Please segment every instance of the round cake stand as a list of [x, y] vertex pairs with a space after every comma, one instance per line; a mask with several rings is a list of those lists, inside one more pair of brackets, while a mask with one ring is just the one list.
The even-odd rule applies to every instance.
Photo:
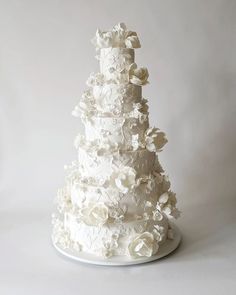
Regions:
[[126, 256], [117, 256], [105, 259], [92, 254], [85, 253], [81, 252], [75, 252], [69, 249], [64, 249], [54, 243], [53, 244], [54, 246], [59, 252], [67, 257], [76, 261], [97, 265], [110, 266], [118, 266], [135, 265], [150, 262], [164, 257], [168, 255], [172, 252], [179, 246], [181, 239], [181, 233], [176, 225], [172, 224], [171, 226], [174, 232], [174, 239], [170, 240], [170, 239], [166, 240], [164, 244], [160, 246], [157, 254], [150, 257], [141, 257], [136, 259], [132, 259]]

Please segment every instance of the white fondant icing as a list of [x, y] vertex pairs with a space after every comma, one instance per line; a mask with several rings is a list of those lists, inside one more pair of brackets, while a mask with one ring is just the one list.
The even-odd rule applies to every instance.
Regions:
[[[95, 254], [100, 256], [109, 257], [115, 255], [130, 255], [132, 256], [128, 249], [130, 244], [132, 244], [135, 239], [145, 232], [148, 232], [153, 235], [153, 242], [155, 242], [155, 245], [158, 249], [158, 244], [164, 243], [167, 237], [168, 223], [167, 219], [164, 217], [162, 221], [156, 222], [150, 220], [128, 221], [125, 223], [112, 224], [101, 226], [90, 226], [78, 220], [78, 219], [75, 215], [68, 213], [65, 214], [64, 223], [65, 231], [69, 233], [70, 238], [81, 246], [82, 251]], [[159, 233], [160, 227], [164, 234]]]
[[133, 109], [133, 103], [140, 103], [142, 99], [142, 91], [141, 87], [131, 84], [104, 84], [102, 85], [95, 85], [92, 90], [93, 95], [94, 99], [94, 103], [98, 111], [102, 113], [111, 113], [114, 115], [119, 115], [125, 113], [131, 112]]
[[[97, 181], [90, 184], [87, 181], [83, 183], [79, 180], [72, 185], [70, 189], [70, 195], [71, 203], [76, 206], [81, 207], [83, 203], [92, 202], [101, 202], [105, 204], [110, 207], [117, 207], [123, 209], [125, 208], [126, 213], [133, 217], [135, 219], [142, 217], [145, 212], [152, 215], [157, 207], [158, 211], [163, 204], [157, 203], [158, 199], [161, 195], [169, 190], [170, 184], [167, 177], [160, 174], [156, 174], [156, 176], [148, 176], [141, 181], [137, 186], [127, 193], [123, 193], [119, 190], [112, 183], [108, 183], [108, 185], [99, 186], [99, 178], [101, 181], [101, 177], [97, 176]], [[174, 207], [171, 209], [174, 210]]]
[[134, 51], [133, 49], [125, 48], [102, 48], [100, 51], [100, 72], [104, 75], [105, 79], [109, 80], [113, 80], [121, 82], [129, 82], [129, 71], [130, 65], [134, 63]]
[[[133, 168], [137, 171], [137, 175], [139, 176], [144, 174], [148, 174], [153, 171], [154, 167], [155, 157], [155, 153], [149, 151], [145, 149], [144, 150], [130, 151], [116, 151], [113, 153], [103, 155], [99, 155], [96, 153], [92, 153], [87, 150], [83, 148], [78, 148], [78, 159], [80, 167], [83, 175], [88, 176], [94, 177], [99, 176], [105, 177], [109, 176], [112, 172], [113, 167], [118, 167], [122, 165], [128, 166]], [[142, 159], [142, 161], [139, 160]]]
[[133, 118], [126, 118], [120, 117], [116, 118], [106, 117], [93, 117], [83, 121], [85, 125], [85, 132], [86, 140], [90, 141], [97, 140], [105, 141], [106, 140], [117, 143], [119, 145], [129, 148], [132, 144], [132, 135], [139, 134], [140, 141], [144, 141], [145, 133], [146, 130], [149, 126], [148, 121], [140, 122], [139, 119]]

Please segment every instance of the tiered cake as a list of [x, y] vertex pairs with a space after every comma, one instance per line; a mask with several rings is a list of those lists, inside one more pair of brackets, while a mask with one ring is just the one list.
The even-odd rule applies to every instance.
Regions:
[[141, 46], [136, 32], [128, 31], [124, 24], [120, 23], [110, 31], [97, 31], [93, 42], [98, 52], [98, 58], [100, 65], [100, 72], [96, 74], [92, 73], [87, 81], [88, 89], [83, 93], [82, 98], [73, 111], [73, 115], [81, 117], [85, 127], [85, 135], [78, 135], [75, 140], [75, 145], [78, 151], [78, 160], [68, 167], [65, 187], [58, 191], [57, 200], [57, 214], [53, 214], [53, 241], [55, 246], [60, 249], [66, 249], [78, 256], [83, 253], [91, 255], [100, 259], [111, 259], [118, 256], [127, 260], [140, 259], [156, 255], [168, 240], [174, 239], [174, 231], [168, 219], [179, 215], [176, 205], [175, 193], [170, 190], [170, 183], [158, 160], [158, 155], [167, 141], [165, 134], [158, 129], [149, 126], [147, 99], [142, 98], [142, 86], [148, 83], [148, 70], [144, 68], [138, 68], [134, 60], [134, 49]]

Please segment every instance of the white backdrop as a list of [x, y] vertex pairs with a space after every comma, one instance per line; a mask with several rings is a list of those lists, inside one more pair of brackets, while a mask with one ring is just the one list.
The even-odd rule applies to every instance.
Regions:
[[[0, 214], [0, 293], [5, 295], [12, 294], [125, 294], [129, 293], [142, 294], [148, 291], [181, 294], [235, 294], [236, 232], [236, 189], [235, 185], [236, 165], [236, 139], [235, 135], [236, 121], [236, 59], [235, 55], [236, 37], [236, 1], [224, 0], [135, 1], [121, 0], [117, 1], [41, 0], [0, 0], [0, 141], [0, 176], [1, 205]], [[129, 28], [138, 32], [142, 43], [142, 48], [137, 50], [136, 59], [138, 65], [148, 67], [150, 75], [150, 84], [143, 89], [144, 97], [149, 99], [151, 124], [161, 128], [168, 134], [169, 142], [161, 156], [161, 162], [172, 180], [172, 187], [177, 192], [182, 218], [177, 222], [183, 233], [183, 243], [175, 254], [158, 262], [137, 267], [117, 268], [93, 267], [68, 261], [56, 254], [50, 243], [50, 216], [56, 191], [63, 183], [64, 174], [63, 165], [76, 158], [73, 141], [78, 131], [83, 129], [82, 123], [71, 116], [71, 112], [85, 87], [85, 82], [90, 72], [98, 70], [98, 62], [94, 59], [95, 51], [90, 41], [97, 27], [108, 29], [120, 21], [125, 22]]]

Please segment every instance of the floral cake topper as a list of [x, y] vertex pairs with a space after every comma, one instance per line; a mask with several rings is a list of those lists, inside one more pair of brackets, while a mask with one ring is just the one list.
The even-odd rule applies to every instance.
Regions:
[[136, 32], [131, 31], [127, 30], [126, 25], [123, 23], [119, 23], [113, 27], [111, 31], [102, 31], [98, 29], [95, 36], [92, 40], [92, 43], [95, 45], [96, 49], [107, 48], [111, 47], [132, 48], [139, 48], [141, 47], [139, 39]]

